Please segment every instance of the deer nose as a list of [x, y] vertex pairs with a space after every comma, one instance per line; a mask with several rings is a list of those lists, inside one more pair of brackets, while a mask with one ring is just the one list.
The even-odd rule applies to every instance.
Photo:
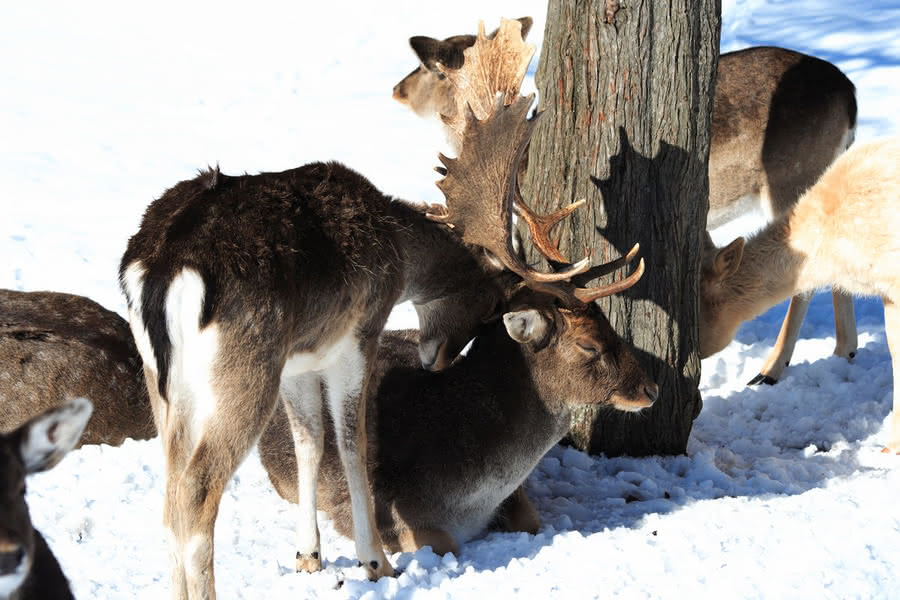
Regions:
[[401, 83], [394, 86], [392, 96], [394, 100], [401, 101], [405, 100], [407, 98], [407, 94], [404, 87], [402, 83]]
[[17, 572], [25, 559], [25, 551], [24, 547], [18, 544], [9, 543], [4, 545], [0, 551], [0, 575], [8, 575]]
[[659, 393], [659, 386], [654, 383], [647, 385], [645, 385], [644, 390], [645, 393], [649, 399], [651, 406], [657, 400]]

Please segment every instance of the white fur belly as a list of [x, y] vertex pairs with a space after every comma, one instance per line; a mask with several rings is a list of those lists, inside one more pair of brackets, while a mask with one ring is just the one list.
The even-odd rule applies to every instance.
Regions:
[[359, 353], [359, 342], [357, 338], [352, 332], [354, 328], [351, 327], [349, 332], [340, 338], [333, 344], [327, 347], [318, 349], [313, 352], [306, 352], [296, 353], [288, 357], [283, 368], [281, 378], [283, 380], [311, 372], [322, 371], [337, 364], [343, 359], [354, 356]]

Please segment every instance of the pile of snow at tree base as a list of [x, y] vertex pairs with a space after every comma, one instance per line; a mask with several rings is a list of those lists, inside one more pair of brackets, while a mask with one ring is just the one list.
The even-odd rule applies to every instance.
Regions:
[[[780, 384], [746, 388], [775, 340], [784, 305], [743, 326], [729, 348], [703, 362], [703, 411], [695, 422], [687, 456], [643, 459], [594, 457], [563, 447], [553, 448], [526, 483], [544, 524], [537, 535], [492, 533], [463, 545], [458, 556], [438, 556], [427, 550], [390, 556], [402, 575], [372, 583], [364, 580], [351, 540], [340, 537], [322, 514], [324, 572], [294, 574], [294, 509], [275, 495], [254, 452], [236, 474], [222, 501], [215, 538], [217, 589], [221, 598], [537, 598], [646, 597], [897, 598], [900, 588], [900, 457], [880, 454], [891, 406], [892, 378], [879, 301], [856, 300], [861, 349], [852, 364], [831, 356], [834, 345], [830, 295], [822, 293], [812, 303], [793, 362]], [[161, 5], [15, 3], [4, 8], [0, 34], [0, 287], [26, 290], [49, 289], [84, 294], [124, 314], [116, 282], [118, 260], [146, 205], [171, 185], [216, 162], [228, 173], [281, 170], [319, 159], [342, 159], [391, 195], [427, 201], [440, 200], [432, 167], [445, 143], [437, 125], [419, 119], [391, 100], [391, 87], [417, 64], [406, 42], [410, 35], [446, 36], [473, 31], [480, 17], [492, 29], [502, 17], [535, 16], [531, 43], [540, 43], [547, 5], [533, 0], [460, 1], [447, 14], [445, 4], [423, 2]], [[168, 595], [169, 566], [161, 517], [163, 474], [159, 441], [75, 450], [55, 470], [30, 478], [28, 498], [36, 525], [43, 530], [80, 598], [157, 599]], [[861, 141], [900, 131], [900, 6], [882, 0], [860, 4], [838, 1], [726, 0], [723, 7], [722, 50], [771, 43], [813, 53], [837, 63], [858, 86]], [[392, 328], [416, 323], [409, 306], [400, 306], [391, 319]], [[720, 243], [729, 241], [736, 228], [716, 234]], [[534, 90], [535, 55], [526, 85]]]

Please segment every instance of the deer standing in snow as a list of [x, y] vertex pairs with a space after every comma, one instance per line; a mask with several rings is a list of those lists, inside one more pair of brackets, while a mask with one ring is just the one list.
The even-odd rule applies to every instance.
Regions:
[[[720, 55], [713, 105], [709, 162], [709, 210], [706, 227], [713, 229], [751, 212], [762, 213], [769, 221], [788, 212], [799, 197], [853, 141], [857, 110], [854, 85], [837, 67], [823, 60], [782, 48], [756, 47]], [[393, 97], [422, 117], [438, 117], [443, 121], [450, 146], [458, 153], [461, 149], [465, 102], [470, 102], [478, 115], [480, 103], [473, 101], [467, 75], [463, 74], [467, 60], [474, 59], [483, 36], [483, 26], [477, 36], [460, 35], [441, 40], [418, 35], [409, 39], [421, 65], [394, 86]], [[810, 293], [793, 296], [777, 342], [757, 377], [749, 383], [775, 383], [789, 361], [811, 298]], [[835, 354], [849, 359], [855, 355], [857, 340], [852, 298], [838, 289], [833, 292], [836, 333]], [[490, 37], [500, 39], [512, 57], [519, 56], [532, 21], [526, 17], [517, 21], [501, 20], [501, 27]], [[512, 60], [501, 63], [511, 75], [525, 69], [522, 62]], [[489, 104], [499, 87], [484, 89], [479, 102]], [[706, 239], [704, 248], [712, 250], [711, 240]]]
[[845, 293], [881, 297], [884, 303], [886, 333], [892, 356], [894, 381], [893, 410], [888, 442], [884, 451], [900, 453], [900, 345], [900, 217], [895, 204], [900, 196], [900, 138], [890, 138], [854, 147], [839, 157], [787, 213], [747, 240], [740, 237], [725, 247], [706, 254], [701, 275], [700, 322], [700, 350], [703, 357], [718, 351], [730, 342], [741, 322], [755, 317], [773, 305], [791, 296], [830, 286]]
[[50, 469], [62, 459], [77, 443], [92, 412], [91, 402], [83, 398], [75, 398], [59, 406], [53, 407], [9, 432], [0, 434], [0, 598], [11, 600], [40, 600], [57, 599], [64, 600], [73, 598], [68, 582], [42, 535], [33, 527], [25, 497], [25, 475]]
[[365, 406], [377, 339], [394, 304], [409, 299], [415, 304], [422, 332], [419, 346], [422, 363], [430, 369], [445, 367], [485, 322], [495, 318], [504, 296], [494, 271], [483, 265], [452, 231], [428, 220], [421, 210], [383, 195], [367, 179], [339, 163], [314, 163], [283, 172], [231, 177], [214, 170], [174, 186], [148, 207], [138, 232], [130, 240], [121, 262], [120, 279], [166, 459], [164, 524], [170, 534], [175, 598], [214, 598], [213, 531], [220, 498], [229, 479], [263, 431], [280, 396], [290, 421], [299, 472], [298, 571], [321, 568], [316, 512], [316, 479], [323, 448], [324, 410], [330, 411], [338, 452], [348, 479], [358, 557], [372, 578], [393, 573], [374, 525], [372, 502], [366, 469]]
[[101, 444], [120, 445], [126, 438], [148, 439], [156, 435], [141, 362], [127, 322], [120, 316], [83, 296], [54, 292], [25, 292], [0, 289], [0, 431], [9, 431], [68, 398], [90, 397], [94, 405], [93, 413], [78, 444]]
[[[496, 112], [482, 122], [471, 115], [460, 159], [443, 159], [448, 172], [439, 185], [447, 196], [448, 214], [440, 217], [472, 243], [488, 249], [527, 286], [516, 293], [502, 319], [476, 338], [467, 355], [440, 373], [430, 373], [414, 364], [415, 332], [384, 332], [368, 412], [369, 469], [375, 501], [376, 521], [384, 542], [392, 551], [411, 551], [428, 544], [437, 553], [458, 552], [458, 546], [493, 522], [509, 530], [537, 531], [539, 517], [520, 486], [543, 455], [567, 433], [574, 405], [607, 405], [631, 412], [652, 406], [658, 392], [626, 344], [620, 340], [593, 300], [628, 288], [643, 274], [643, 263], [626, 279], [591, 289], [574, 287], [581, 282], [618, 269], [634, 257], [637, 247], [625, 257], [572, 277], [575, 283], [534, 281], [539, 277], [512, 251], [511, 213], [525, 203], [518, 197], [515, 175], [536, 119], [525, 121], [533, 96], [495, 107]], [[297, 502], [296, 471], [287, 419], [280, 411], [260, 440], [260, 458], [280, 496]], [[350, 535], [347, 484], [337, 460], [325, 458], [320, 476], [320, 503], [343, 535]], [[335, 446], [329, 435], [325, 446]]]

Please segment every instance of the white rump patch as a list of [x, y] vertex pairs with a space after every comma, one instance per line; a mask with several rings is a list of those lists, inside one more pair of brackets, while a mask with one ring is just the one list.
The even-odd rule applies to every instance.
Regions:
[[168, 399], [176, 409], [186, 415], [190, 424], [193, 440], [197, 439], [211, 414], [216, 410], [216, 400], [213, 390], [213, 367], [219, 347], [219, 336], [218, 327], [214, 322], [200, 330], [200, 322], [205, 294], [205, 287], [199, 272], [185, 267], [170, 283], [167, 293], [165, 309], [168, 333], [171, 344], [171, 353], [167, 386]]
[[126, 269], [123, 275], [123, 283], [130, 301], [128, 309], [130, 325], [137, 349], [143, 361], [145, 367], [149, 368], [153, 373], [158, 375], [156, 359], [146, 326], [142, 320], [142, 300], [143, 282], [146, 271], [140, 261], [133, 261]]

